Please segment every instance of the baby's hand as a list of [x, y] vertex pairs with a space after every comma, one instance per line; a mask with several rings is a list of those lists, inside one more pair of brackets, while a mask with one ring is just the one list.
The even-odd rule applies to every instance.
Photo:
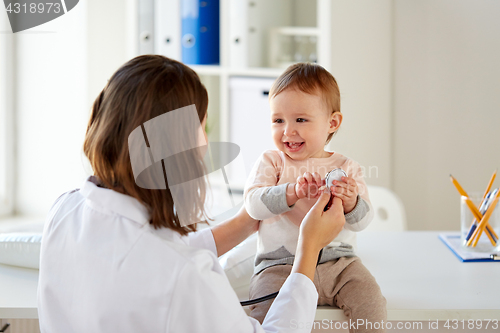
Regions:
[[306, 171], [303, 175], [298, 177], [295, 186], [295, 193], [298, 199], [307, 198], [311, 199], [318, 198], [322, 192], [318, 189], [324, 184], [324, 180], [322, 180], [320, 175], [316, 172], [312, 173]]
[[334, 180], [333, 183], [335, 186], [333, 193], [333, 195], [341, 199], [342, 199], [345, 214], [351, 212], [355, 207], [357, 203], [358, 189], [357, 183], [353, 178], [349, 177], [342, 177], [340, 181]]

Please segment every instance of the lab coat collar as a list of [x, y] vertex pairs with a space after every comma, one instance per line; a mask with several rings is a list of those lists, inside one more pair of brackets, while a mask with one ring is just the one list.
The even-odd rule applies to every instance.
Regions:
[[145, 206], [136, 199], [128, 195], [122, 194], [115, 191], [97, 186], [99, 182], [97, 178], [91, 175], [84, 183], [80, 191], [85, 198], [95, 204], [122, 216], [141, 224], [145, 224], [149, 223], [150, 218], [148, 210]]

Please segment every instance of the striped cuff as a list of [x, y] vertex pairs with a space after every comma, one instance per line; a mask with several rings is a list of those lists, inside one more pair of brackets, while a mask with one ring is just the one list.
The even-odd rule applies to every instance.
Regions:
[[356, 223], [360, 221], [366, 216], [370, 209], [368, 204], [358, 194], [357, 198], [357, 202], [355, 207], [352, 211], [347, 214], [345, 214], [345, 219], [347, 224], [352, 224]]

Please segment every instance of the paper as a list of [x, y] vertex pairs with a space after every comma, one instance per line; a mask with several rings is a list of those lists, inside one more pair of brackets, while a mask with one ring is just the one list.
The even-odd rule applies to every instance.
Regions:
[[494, 260], [491, 258], [491, 254], [500, 256], [500, 252], [473, 252], [465, 250], [461, 245], [461, 241], [460, 234], [455, 233], [453, 234], [440, 234], [439, 237], [453, 252], [460, 260], [465, 262], [472, 261], [500, 261], [500, 260]]

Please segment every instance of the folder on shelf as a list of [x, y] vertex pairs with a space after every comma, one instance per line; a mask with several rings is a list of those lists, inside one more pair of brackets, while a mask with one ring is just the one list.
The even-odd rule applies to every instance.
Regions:
[[465, 262], [493, 262], [495, 261], [500, 262], [500, 252], [474, 252], [468, 251], [462, 247], [461, 242], [461, 238], [459, 233], [450, 233], [448, 234], [440, 234], [439, 237], [444, 244], [451, 250], [460, 261]]
[[181, 31], [182, 35], [181, 39], [182, 61], [186, 64], [219, 64], [219, 51], [220, 47], [219, 34], [219, 0], [185, 0], [181, 2]]
[[155, 0], [155, 53], [163, 55], [176, 60], [181, 61], [181, 16], [180, 4], [181, 0]]
[[140, 55], [147, 54], [153, 54], [154, 52], [154, 0], [138, 0], [138, 12], [139, 12], [137, 25], [138, 31], [138, 37], [139, 41], [138, 46], [138, 51]]
[[[230, 66], [242, 68], [249, 66], [248, 55], [248, 43], [247, 37], [249, 28], [248, 25], [248, 18], [247, 11], [249, 7], [247, 1], [243, 0], [234, 0], [229, 3], [229, 35], [230, 33], [229, 52], [230, 56], [229, 61]], [[258, 44], [253, 46], [258, 47]]]

